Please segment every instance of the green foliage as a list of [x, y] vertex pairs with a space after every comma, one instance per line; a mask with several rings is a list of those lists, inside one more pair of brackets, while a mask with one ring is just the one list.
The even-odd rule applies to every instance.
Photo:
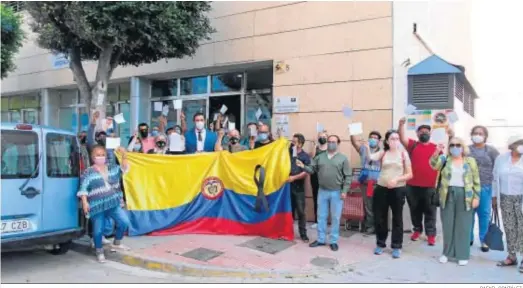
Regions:
[[10, 8], [0, 4], [1, 22], [1, 77], [2, 79], [7, 76], [8, 72], [12, 72], [16, 67], [13, 61], [16, 54], [23, 43], [24, 33], [21, 27], [22, 25], [22, 17], [18, 14], [17, 14]]
[[39, 46], [68, 55], [72, 49], [79, 48], [81, 60], [99, 60], [103, 49], [111, 47], [114, 54], [111, 60], [116, 65], [138, 65], [155, 62], [165, 58], [180, 58], [193, 55], [198, 47], [201, 40], [208, 39], [210, 34], [214, 32], [206, 15], [210, 8], [209, 2], [168, 2], [146, 1], [142, 2], [106, 1], [95, 2], [87, 1], [64, 2], [39, 1], [35, 2], [26, 2], [27, 8], [33, 19], [32, 28], [39, 35], [37, 39]]

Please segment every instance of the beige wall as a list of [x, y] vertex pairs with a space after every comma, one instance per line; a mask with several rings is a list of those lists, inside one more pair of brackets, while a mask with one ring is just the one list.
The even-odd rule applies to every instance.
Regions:
[[[300, 113], [290, 114], [291, 131], [304, 133], [308, 139], [315, 139], [316, 121], [321, 122], [329, 132], [340, 135], [343, 140], [342, 151], [349, 154], [353, 149], [349, 147], [347, 128], [349, 121], [342, 116], [341, 109], [343, 105], [351, 106], [355, 111], [354, 121], [364, 121], [365, 134], [371, 129], [383, 131], [390, 127], [392, 116], [392, 4], [388, 2], [214, 2], [211, 14], [214, 27], [218, 30], [212, 37], [211, 41], [204, 42], [193, 58], [175, 59], [137, 67], [118, 67], [113, 76], [113, 80], [125, 79], [131, 77], [231, 64], [269, 60], [284, 61], [290, 68], [287, 73], [274, 75], [274, 96], [297, 96], [300, 102]], [[30, 34], [17, 59], [18, 69], [2, 82], [2, 95], [43, 88], [74, 86], [72, 74], [68, 68], [53, 69], [49, 52], [35, 46], [33, 42], [34, 36]], [[94, 79], [95, 63], [83, 63], [89, 79]], [[357, 163], [357, 157], [352, 157], [353, 161]]]

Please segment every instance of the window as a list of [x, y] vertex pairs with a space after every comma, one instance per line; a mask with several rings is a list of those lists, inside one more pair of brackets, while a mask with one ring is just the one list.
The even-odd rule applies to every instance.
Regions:
[[198, 77], [181, 79], [181, 95], [203, 94], [207, 93], [208, 80], [207, 76], [202, 76]]
[[211, 92], [222, 92], [239, 91], [241, 90], [243, 74], [241, 73], [227, 73], [229, 74], [213, 75], [211, 78]]
[[77, 90], [64, 90], [60, 92], [60, 106], [63, 107], [74, 105], [78, 104], [77, 103]]
[[14, 109], [22, 109], [24, 105], [23, 100], [24, 99], [20, 96], [12, 96], [14, 97], [10, 97], [9, 102], [9, 109], [13, 110]]
[[76, 137], [71, 135], [66, 135], [60, 134], [50, 133], [46, 135], [47, 169], [47, 173], [48, 177], [61, 178], [79, 177], [79, 161], [80, 157]]
[[71, 131], [76, 132], [77, 127], [76, 122], [76, 108], [60, 108], [59, 113], [59, 127], [62, 129]]
[[1, 100], [1, 111], [8, 111], [9, 109], [9, 98], [7, 97], [2, 97], [0, 98]]
[[[157, 101], [151, 102], [151, 131], [153, 127], [159, 127], [159, 119], [163, 112], [164, 107], [168, 106], [168, 114], [166, 115], [167, 121], [167, 125], [165, 128], [165, 130], [174, 126], [177, 125], [177, 115], [178, 111], [174, 109], [174, 105], [173, 101]], [[160, 109], [161, 106], [161, 111]]]
[[38, 136], [35, 132], [29, 131], [21, 131], [1, 130], [1, 179], [14, 179], [29, 178], [34, 173], [34, 177], [38, 176], [38, 171], [36, 171], [38, 160]]
[[109, 85], [108, 89], [107, 90], [107, 98], [108, 102], [117, 102], [119, 99], [118, 90], [118, 86], [114, 85]]
[[122, 101], [129, 101], [130, 99], [130, 83], [122, 83], [120, 84], [119, 85], [119, 100]]
[[177, 93], [178, 83], [177, 79], [171, 79], [169, 80], [160, 80], [152, 81], [152, 98], [161, 97], [177, 96]]

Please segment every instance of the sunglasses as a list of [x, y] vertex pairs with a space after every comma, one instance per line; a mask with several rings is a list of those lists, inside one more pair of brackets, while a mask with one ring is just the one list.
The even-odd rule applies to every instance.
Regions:
[[460, 148], [463, 146], [460, 144], [450, 144], [449, 147], [452, 148], [453, 147]]

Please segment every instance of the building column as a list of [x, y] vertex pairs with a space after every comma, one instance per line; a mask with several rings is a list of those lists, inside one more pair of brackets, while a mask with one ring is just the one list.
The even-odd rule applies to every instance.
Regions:
[[60, 98], [56, 90], [46, 88], [40, 90], [40, 108], [41, 106], [40, 113], [41, 113], [40, 117], [40, 121], [41, 125], [45, 125], [53, 127], [59, 127], [59, 114]]
[[138, 124], [144, 122], [149, 124], [150, 104], [150, 100], [151, 84], [149, 80], [144, 78], [136, 77], [131, 77], [130, 85], [131, 85], [130, 91], [131, 115], [130, 123], [131, 131], [134, 132], [137, 128]]

